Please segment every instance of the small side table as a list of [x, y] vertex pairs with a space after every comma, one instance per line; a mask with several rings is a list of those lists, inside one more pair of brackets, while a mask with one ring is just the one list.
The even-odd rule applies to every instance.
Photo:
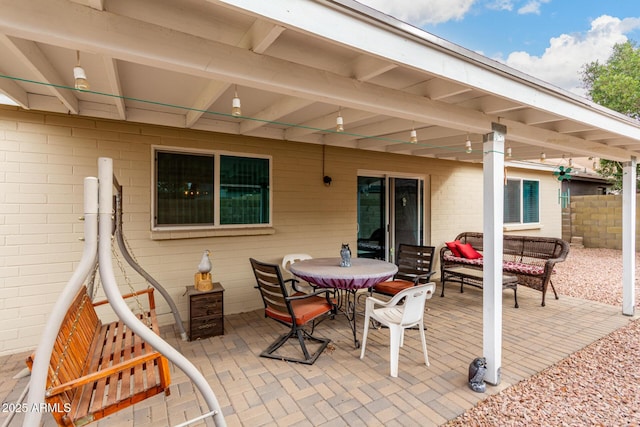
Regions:
[[214, 282], [212, 291], [197, 291], [194, 286], [186, 286], [187, 291], [186, 294], [189, 300], [189, 338], [191, 341], [224, 334], [224, 322], [223, 295], [224, 289], [220, 283]]
[[[465, 284], [481, 288], [483, 283], [483, 270], [459, 266], [446, 267], [442, 272], [441, 282], [442, 284], [442, 290], [441, 297], [444, 297], [444, 287], [446, 281], [457, 281], [461, 283], [460, 290], [461, 294], [464, 290], [463, 287]], [[519, 308], [517, 300], [517, 285], [518, 280], [516, 276], [503, 273], [502, 280], [503, 289], [512, 289], [514, 293], [515, 308]]]

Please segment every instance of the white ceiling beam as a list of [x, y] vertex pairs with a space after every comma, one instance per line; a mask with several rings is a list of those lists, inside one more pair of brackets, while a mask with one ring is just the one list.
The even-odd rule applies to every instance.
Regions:
[[[418, 148], [415, 147], [431, 146], [435, 147], [438, 146], [453, 147], [464, 150], [467, 136], [454, 129], [437, 128], [442, 131], [435, 133], [435, 132], [425, 138], [423, 137], [423, 133], [419, 131], [417, 132], [418, 142], [414, 144], [401, 143], [387, 146], [386, 149], [387, 152], [401, 152], [410, 151], [415, 152]], [[482, 137], [474, 136], [469, 139], [474, 143], [481, 143]]]
[[[613, 139], [607, 140], [607, 145], [621, 147], [625, 147], [626, 149], [630, 149], [637, 150], [637, 146], [640, 145], [640, 142], [636, 144], [631, 144], [629, 140], [620, 138], [617, 138]], [[634, 148], [629, 148], [633, 146]]]
[[[358, 148], [370, 148], [374, 146], [381, 148], [388, 152], [402, 152], [415, 149], [417, 145], [409, 142], [410, 136], [410, 130], [407, 130], [405, 125], [400, 132], [386, 133], [382, 138], [364, 139], [359, 139]], [[418, 144], [429, 144], [431, 140], [437, 140], [460, 135], [460, 131], [455, 129], [433, 126], [428, 126], [421, 128], [415, 127], [418, 139]], [[465, 139], [460, 143], [464, 143]]]
[[185, 124], [187, 128], [192, 128], [205, 113], [214, 102], [221, 96], [222, 96], [231, 85], [225, 81], [212, 80], [207, 83], [205, 87], [201, 90], [200, 94], [196, 100], [191, 106], [191, 109], [187, 111], [186, 116]]
[[230, 134], [239, 134], [239, 123], [223, 120], [219, 120], [205, 116], [204, 115], [192, 128], [192, 129], [209, 131], [214, 132]]
[[120, 120], [126, 120], [126, 112], [125, 103], [123, 97], [123, 92], [121, 86], [116, 60], [111, 57], [105, 56], [103, 58], [104, 68], [111, 94], [115, 95], [112, 99], [113, 102], [117, 111], [117, 118]]
[[278, 38], [285, 30], [284, 27], [261, 20], [257, 20], [252, 26], [238, 46], [249, 49], [256, 53], [264, 53]]
[[377, 58], [365, 55], [360, 55], [352, 62], [351, 67], [353, 71], [353, 77], [358, 80], [363, 81], [368, 81], [397, 67], [397, 65], [390, 62], [381, 60]]
[[509, 119], [518, 121], [528, 125], [538, 125], [547, 123], [556, 122], [564, 119], [563, 117], [553, 114], [542, 111], [529, 108], [525, 108], [527, 109], [522, 109], [511, 112], [504, 112], [501, 116]]
[[29, 104], [28, 95], [26, 91], [19, 86], [12, 80], [5, 78], [0, 78], [0, 92], [6, 96], [15, 103], [22, 108], [29, 109]]
[[409, 152], [415, 149], [417, 145], [417, 143], [411, 143], [408, 141], [406, 142], [398, 143], [390, 145], [387, 146], [385, 151], [391, 153], [398, 153]]
[[[60, 100], [72, 114], [79, 114], [78, 99], [67, 90], [56, 86], [65, 86], [64, 82], [49, 61], [44, 55], [35, 42], [21, 39], [0, 34], [0, 43], [2, 43], [16, 55], [23, 64], [33, 72], [36, 77], [40, 82], [49, 84], [47, 90]], [[71, 66], [68, 72], [72, 72]]]
[[507, 99], [489, 96], [478, 98], [480, 103], [479, 110], [487, 114], [498, 114], [516, 110], [524, 108], [522, 104], [519, 104]]
[[104, 10], [104, 0], [71, 0], [72, 2], [86, 6], [87, 6], [100, 11]]
[[606, 141], [606, 140], [611, 138], [611, 134], [608, 133], [598, 129], [594, 129], [589, 131], [580, 132], [579, 137], [589, 141]]
[[359, 126], [351, 124], [345, 119], [345, 133], [335, 134], [326, 136], [325, 139], [328, 142], [338, 139], [342, 141], [351, 140], [361, 140], [365, 136], [375, 135], [385, 139], [387, 134], [393, 134], [410, 126], [410, 122], [406, 120], [394, 118], [385, 118], [372, 123]]
[[69, 110], [61, 103], [57, 97], [50, 95], [43, 95], [32, 93], [28, 93], [28, 100], [30, 109], [35, 110], [40, 110], [50, 112], [64, 113], [68, 113]]
[[[318, 118], [297, 124], [296, 127], [292, 127], [286, 130], [285, 135], [285, 139], [290, 140], [296, 140], [305, 135], [318, 132], [324, 130], [334, 131], [336, 126], [336, 120], [338, 112], [328, 114]], [[367, 111], [352, 109], [341, 109], [340, 112], [346, 126], [353, 125], [360, 121], [369, 119], [378, 115]]]
[[526, 105], [516, 103], [512, 101], [489, 95], [478, 97], [456, 104], [461, 107], [473, 109], [487, 114], [496, 115], [500, 115], [508, 112], [515, 111], [527, 108]]
[[240, 134], [248, 134], [257, 129], [288, 114], [292, 113], [313, 103], [313, 101], [307, 99], [292, 97], [284, 97], [284, 98], [266, 108], [258, 113], [253, 115], [252, 119], [246, 119], [241, 122], [240, 127]]
[[567, 120], [562, 120], [564, 121], [557, 122], [551, 125], [550, 130], [554, 130], [561, 133], [571, 133], [584, 132], [594, 130], [594, 128], [592, 125], [575, 122]]
[[[461, 138], [458, 136], [448, 136], [444, 135], [441, 137], [432, 139], [427, 141], [421, 140], [416, 144], [413, 145], [412, 154], [419, 155], [427, 155], [434, 156], [443, 154], [449, 156], [453, 155], [466, 154], [465, 149], [466, 135]], [[476, 137], [472, 141], [476, 147], [480, 147], [480, 142], [481, 138]]]
[[153, 112], [148, 110], [136, 109], [128, 109], [128, 118], [130, 121], [167, 126], [185, 128], [185, 117], [183, 114], [179, 114], [163, 112]]
[[[364, 139], [360, 139], [357, 147], [364, 148], [369, 148], [374, 145], [380, 148], [384, 148], [386, 152], [403, 151], [408, 151], [404, 144], [409, 142], [410, 135], [410, 131], [406, 129], [406, 124], [398, 133], [383, 132], [384, 138]], [[430, 144], [434, 141], [449, 140], [452, 138], [457, 138], [459, 144], [463, 144], [466, 140], [465, 134], [456, 129], [436, 126], [427, 126], [425, 127], [415, 127], [419, 143], [422, 144]], [[414, 149], [417, 146], [413, 145]]]
[[461, 85], [453, 82], [439, 79], [432, 79], [424, 83], [423, 87], [424, 95], [433, 100], [442, 100], [442, 99], [473, 91], [470, 87]]
[[[263, 21], [257, 20], [243, 38], [237, 46], [252, 50], [256, 53], [263, 53], [280, 35], [285, 30], [284, 27], [279, 26]], [[203, 115], [218, 98], [224, 94], [231, 85], [227, 82], [214, 80], [209, 82], [201, 92], [198, 98], [187, 113], [186, 122], [186, 127], [191, 128]]]
[[417, 134], [418, 140], [422, 142], [425, 141], [430, 142], [435, 140], [439, 140], [445, 138], [458, 137], [463, 138], [462, 140], [463, 144], [466, 140], [466, 134], [456, 129], [435, 126], [426, 127], [417, 129]]

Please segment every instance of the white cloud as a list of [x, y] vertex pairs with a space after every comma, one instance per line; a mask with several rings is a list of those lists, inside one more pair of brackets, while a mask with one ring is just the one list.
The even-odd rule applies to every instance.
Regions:
[[[640, 18], [618, 18], [604, 15], [592, 20], [590, 29], [584, 33], [562, 34], [549, 40], [549, 45], [541, 56], [532, 55], [524, 51], [511, 52], [505, 60], [502, 56], [493, 58], [523, 72], [547, 82], [580, 95], [585, 95], [581, 80], [581, 72], [583, 65], [595, 61], [605, 62], [610, 55], [614, 44], [627, 41], [627, 34], [640, 28]], [[510, 0], [357, 0], [363, 3], [403, 21], [418, 26], [441, 23], [453, 20], [461, 20], [476, 2], [491, 10], [512, 11], [520, 1]], [[526, 0], [525, 4], [516, 11], [520, 14], [540, 14], [540, 8], [552, 0]]]
[[551, 0], [531, 0], [523, 6], [517, 10], [518, 14], [531, 14], [531, 13], [539, 15], [542, 4], [547, 3]]
[[511, 11], [513, 8], [513, 1], [511, 0], [492, 0], [486, 4], [486, 8], [493, 10], [498, 10], [503, 11], [501, 10]]
[[[405, 22], [409, 22], [414, 25], [421, 26], [429, 24], [436, 24], [446, 22], [452, 20], [461, 20], [476, 0], [433, 0], [427, 1], [405, 0], [358, 0], [362, 3], [380, 11], [390, 15]], [[498, 0], [503, 2], [506, 0]]]
[[605, 62], [610, 55], [614, 44], [627, 41], [626, 33], [640, 27], [640, 18], [629, 18], [622, 20], [611, 16], [603, 15], [592, 21], [591, 27], [586, 33], [570, 34], [564, 34], [550, 39], [550, 44], [541, 56], [535, 56], [523, 51], [513, 52], [504, 60], [499, 60], [507, 65], [555, 85], [583, 96], [585, 94], [582, 86], [580, 73], [583, 65], [595, 61]]

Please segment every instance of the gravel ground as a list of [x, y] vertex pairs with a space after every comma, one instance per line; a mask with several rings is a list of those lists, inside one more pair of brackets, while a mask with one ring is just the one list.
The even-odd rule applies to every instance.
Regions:
[[[476, 406], [445, 425], [454, 426], [640, 426], [640, 319], [632, 318], [629, 324], [566, 358], [557, 364], [480, 402]], [[608, 249], [582, 249], [572, 248], [566, 261], [557, 265], [557, 274], [554, 278], [554, 285], [559, 294], [622, 306], [622, 270], [621, 251]], [[640, 278], [640, 256], [636, 255], [636, 278]], [[640, 294], [640, 287], [636, 279], [636, 302]]]

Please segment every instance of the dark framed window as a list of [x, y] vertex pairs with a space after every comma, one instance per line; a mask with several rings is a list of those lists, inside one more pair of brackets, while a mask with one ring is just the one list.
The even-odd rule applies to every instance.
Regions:
[[251, 158], [224, 155], [220, 157], [220, 224], [266, 224], [270, 223], [269, 195], [270, 187], [269, 160], [261, 158]]
[[504, 194], [503, 223], [519, 224], [538, 223], [540, 218], [539, 213], [540, 208], [539, 189], [539, 181], [534, 180], [514, 179], [509, 178], [506, 183]]
[[163, 150], [155, 150], [155, 168], [154, 227], [200, 227], [266, 225], [271, 223], [271, 158], [211, 153], [193, 153]]

